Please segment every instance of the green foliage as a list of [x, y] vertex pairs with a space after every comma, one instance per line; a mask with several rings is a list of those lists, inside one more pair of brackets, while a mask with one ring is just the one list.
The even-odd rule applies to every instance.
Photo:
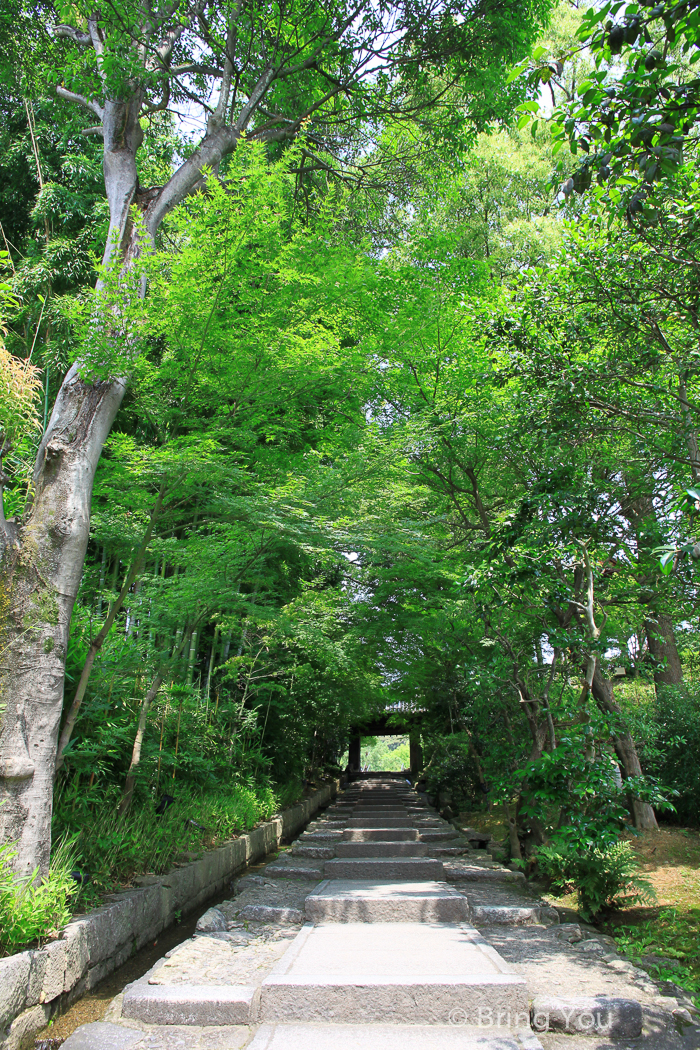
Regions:
[[71, 875], [76, 863], [77, 851], [75, 837], [65, 836], [54, 845], [49, 872], [45, 879], [39, 883], [36, 870], [31, 876], [18, 879], [13, 871], [11, 862], [16, 853], [10, 844], [0, 845], [0, 955], [9, 955], [36, 944], [40, 947], [45, 941], [55, 939], [71, 917], [71, 910], [78, 887]]
[[[406, 770], [410, 767], [410, 749], [408, 737], [362, 738], [361, 755], [361, 766], [371, 771], [387, 771], [400, 772]], [[347, 763], [347, 755], [340, 761], [343, 768]]]
[[655, 917], [636, 925], [621, 925], [614, 928], [614, 936], [622, 951], [634, 961], [642, 961], [645, 955], [651, 955], [672, 960], [668, 965], [660, 961], [649, 967], [654, 977], [670, 981], [696, 996], [700, 993], [700, 909], [691, 909], [690, 913], [679, 914], [677, 908], [662, 908]]
[[651, 902], [656, 898], [650, 883], [639, 875], [639, 869], [629, 841], [622, 841], [599, 847], [569, 837], [563, 841], [553, 841], [548, 845], [539, 847], [536, 855], [541, 872], [551, 879], [553, 887], [569, 892], [574, 888], [578, 895], [578, 910], [584, 921], [591, 922], [605, 909], [641, 902]]
[[[146, 797], [125, 815], [118, 814], [119, 788], [87, 790], [76, 782], [62, 791], [56, 799], [54, 818], [54, 835], [72, 835], [79, 870], [88, 877], [79, 894], [83, 907], [96, 903], [102, 894], [117, 889], [143, 874], [161, 874], [169, 870], [177, 859], [188, 859], [189, 854], [198, 855], [270, 818], [280, 808], [281, 796], [267, 783], [228, 785], [206, 791], [191, 785], [168, 781], [160, 787], [164, 794], [172, 794], [176, 800], [160, 815], [155, 812], [158, 796]], [[283, 804], [289, 804], [299, 790], [299, 785], [290, 784], [282, 796]]]
[[457, 733], [446, 736], [437, 736], [426, 741], [424, 777], [428, 793], [437, 797], [441, 791], [449, 790], [454, 801], [460, 809], [466, 809], [477, 801], [483, 801], [483, 796], [479, 791], [475, 768], [470, 749], [470, 735]]
[[667, 686], [662, 689], [653, 706], [652, 714], [658, 727], [655, 743], [656, 754], [652, 758], [651, 769], [665, 783], [675, 788], [673, 821], [684, 825], [697, 826], [700, 809], [700, 697], [697, 684], [693, 682], [682, 688]]

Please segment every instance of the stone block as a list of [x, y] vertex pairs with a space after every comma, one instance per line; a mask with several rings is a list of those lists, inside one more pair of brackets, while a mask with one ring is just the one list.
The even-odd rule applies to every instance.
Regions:
[[413, 821], [405, 817], [349, 817], [348, 822], [348, 828], [395, 828], [410, 827], [414, 826]]
[[32, 959], [32, 952], [26, 951], [0, 960], [0, 1029], [6, 1029], [15, 1017], [25, 1008], [27, 997]]
[[[45, 953], [41, 950], [37, 950], [29, 953], [31, 957], [30, 971], [27, 989], [26, 1002], [26, 1008], [40, 1004], [47, 964], [47, 958]], [[2, 986], [2, 975], [0, 970], [0, 986]]]
[[66, 942], [61, 939], [44, 946], [41, 950], [46, 956], [46, 963], [40, 1000], [41, 1003], [48, 1003], [62, 994], [64, 989], [66, 965]]
[[636, 1000], [601, 996], [564, 998], [540, 996], [533, 1001], [531, 1008], [531, 1025], [538, 1032], [559, 1031], [577, 1034], [603, 1035], [609, 1038], [637, 1038], [642, 1032], [642, 1011], [640, 1003]]
[[87, 972], [89, 964], [88, 937], [87, 928], [88, 924], [86, 920], [78, 920], [65, 927], [61, 940], [65, 942], [66, 954], [66, 963], [63, 992], [70, 992]]
[[87, 990], [87, 972], [83, 977], [78, 980], [65, 994], [61, 1001], [61, 1008], [65, 1005], [70, 1005], [85, 994]]
[[62, 1045], [62, 1050], [127, 1050], [143, 1039], [144, 1034], [142, 1031], [106, 1022], [94, 1022], [82, 1026], [74, 1031]]
[[201, 916], [196, 925], [196, 932], [201, 933], [224, 932], [227, 930], [227, 921], [223, 913], [217, 907], [211, 907]]
[[304, 927], [262, 984], [259, 1017], [262, 1022], [352, 1023], [357, 1024], [449, 1024], [456, 1009], [460, 1011], [460, 1024], [479, 1024], [479, 1017], [488, 1026], [526, 1026], [528, 1017], [527, 992], [524, 978], [511, 972], [499, 954], [465, 923], [382, 923], [348, 922]]
[[423, 857], [428, 855], [428, 844], [413, 841], [397, 842], [387, 841], [389, 842], [375, 841], [365, 842], [343, 841], [338, 844], [335, 853], [340, 858], [368, 858], [405, 857]]
[[524, 882], [525, 877], [523, 872], [499, 868], [487, 868], [466, 863], [447, 861], [444, 866], [446, 880], [450, 881], [485, 882], [493, 881], [514, 882]]
[[343, 841], [359, 842], [382, 841], [392, 841], [396, 842], [407, 841], [419, 841], [419, 832], [413, 828], [406, 827], [404, 828], [367, 828], [360, 829], [348, 828], [343, 831], [342, 836]]
[[361, 859], [336, 859], [325, 862], [324, 869], [326, 878], [355, 879], [379, 879], [411, 881], [443, 880], [443, 862], [434, 858], [395, 857], [382, 859], [377, 858]]
[[313, 880], [319, 880], [323, 877], [323, 873], [320, 867], [303, 866], [294, 866], [287, 864], [270, 864], [265, 868], [265, 872], [268, 877], [275, 878]]
[[132, 941], [133, 935], [134, 901], [130, 898], [121, 898], [85, 917], [88, 952], [91, 966], [95, 966], [109, 956], [117, 947]]
[[51, 1009], [49, 1004], [36, 1005], [22, 1012], [13, 1020], [6, 1040], [3, 1045], [3, 1050], [19, 1050], [31, 1043], [34, 1034], [46, 1026], [51, 1016]]
[[325, 880], [306, 898], [305, 907], [308, 920], [315, 923], [342, 922], [384, 923], [391, 922], [437, 923], [469, 921], [469, 907], [467, 899], [452, 887], [438, 882], [413, 883], [409, 884], [378, 881]]
[[201, 1026], [247, 1024], [254, 1020], [259, 990], [251, 986], [231, 985], [220, 986], [202, 985], [149, 985], [145, 982], [139, 981], [125, 988], [122, 1011], [124, 1017], [160, 1025], [192, 1025]]
[[295, 845], [291, 851], [292, 855], [296, 857], [302, 857], [318, 859], [332, 859], [336, 854], [336, 850], [330, 847], [315, 845]]

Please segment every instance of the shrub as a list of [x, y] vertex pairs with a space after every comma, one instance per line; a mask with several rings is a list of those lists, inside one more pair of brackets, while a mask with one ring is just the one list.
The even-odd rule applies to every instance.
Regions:
[[620, 906], [624, 903], [654, 902], [655, 896], [652, 885], [639, 874], [639, 869], [629, 841], [620, 841], [602, 846], [590, 844], [581, 845], [571, 841], [553, 841], [539, 848], [536, 855], [540, 871], [552, 881], [553, 886], [564, 891], [576, 890], [578, 895], [578, 910], [584, 921], [591, 921], [605, 908]]
[[62, 927], [70, 921], [71, 913], [69, 903], [77, 891], [77, 885], [71, 875], [75, 862], [74, 840], [64, 839], [54, 851], [48, 876], [41, 882], [35, 882], [37, 870], [30, 876], [17, 879], [10, 864], [17, 851], [9, 844], [0, 847], [0, 956], [10, 955], [34, 943], [42, 944], [46, 940], [57, 936]]
[[[96, 791], [79, 799], [80, 804], [74, 810], [72, 796], [58, 795], [54, 809], [53, 829], [56, 837], [68, 834], [74, 836], [80, 856], [79, 865], [86, 877], [86, 886], [81, 888], [80, 899], [82, 907], [97, 906], [102, 894], [116, 890], [140, 874], [160, 874], [169, 870], [180, 853], [198, 853], [207, 850], [269, 818], [279, 807], [279, 795], [268, 782], [219, 786], [206, 791], [195, 791], [189, 785], [178, 784], [174, 803], [160, 816], [156, 811], [157, 798], [149, 797], [133, 805], [128, 814], [119, 814], [118, 807], [121, 791], [113, 786], [103, 793]], [[290, 798], [299, 794], [299, 783], [284, 793]]]

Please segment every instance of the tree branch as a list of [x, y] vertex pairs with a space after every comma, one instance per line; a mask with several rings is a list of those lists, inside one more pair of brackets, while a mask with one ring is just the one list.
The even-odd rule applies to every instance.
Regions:
[[73, 102], [82, 106], [90, 111], [101, 120], [103, 119], [103, 109], [98, 103], [90, 100], [84, 96], [74, 92], [70, 91], [61, 85], [58, 85], [56, 89], [57, 95], [61, 98], [67, 101]]

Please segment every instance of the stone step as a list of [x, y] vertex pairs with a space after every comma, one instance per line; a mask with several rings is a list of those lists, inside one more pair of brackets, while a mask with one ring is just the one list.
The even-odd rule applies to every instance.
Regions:
[[420, 819], [435, 819], [435, 815], [422, 810], [411, 810], [406, 807], [398, 806], [384, 806], [380, 807], [356, 806], [349, 807], [338, 811], [332, 815], [335, 820], [345, 819], [358, 816], [375, 817], [387, 816], [416, 817]]
[[469, 845], [441, 846], [434, 846], [427, 843], [428, 851], [427, 855], [431, 857], [436, 857], [445, 858], [469, 855], [474, 852]]
[[305, 906], [306, 918], [313, 923], [332, 922], [388, 922], [437, 923], [469, 921], [469, 901], [452, 887], [440, 882], [415, 882], [408, 884], [399, 882], [360, 880], [334, 880], [324, 881], [307, 896]]
[[305, 926], [262, 984], [258, 1016], [259, 1022], [282, 1022], [376, 1024], [388, 1023], [447, 1025], [457, 1010], [463, 1023], [476, 1026], [489, 1010], [491, 1019], [501, 1016], [503, 1027], [524, 1028], [529, 1022], [527, 991], [524, 978], [512, 972], [501, 958], [467, 923], [350, 923]]
[[384, 879], [409, 881], [444, 880], [443, 861], [433, 858], [394, 857], [392, 858], [336, 859], [326, 861], [324, 865], [325, 878], [360, 879]]
[[413, 822], [411, 818], [403, 817], [350, 817], [347, 823], [347, 827], [365, 827], [369, 828], [378, 827], [413, 827]]
[[357, 807], [352, 812], [352, 819], [361, 818], [379, 819], [390, 818], [401, 818], [408, 821], [412, 821], [413, 817], [408, 814], [406, 810], [402, 810], [397, 808], [377, 809], [367, 809]]
[[419, 835], [421, 841], [427, 842], [450, 841], [454, 840], [459, 842], [460, 836], [453, 830], [446, 830], [431, 828], [417, 828]]
[[542, 1050], [542, 1043], [528, 1028], [518, 1032], [490, 1032], [482, 1028], [466, 1027], [453, 1024], [432, 1026], [395, 1024], [367, 1025], [357, 1024], [264, 1024], [258, 1030], [252, 1042], [248, 1044], [248, 1050], [343, 1050], [354, 1047], [364, 1050]]
[[412, 828], [403, 828], [348, 828], [344, 830], [342, 837], [344, 841], [406, 841], [418, 841], [419, 837], [418, 831]]
[[293, 856], [326, 860], [331, 859], [337, 854], [333, 847], [316, 845], [306, 845], [294, 844], [290, 852]]
[[[269, 864], [264, 870], [265, 877], [275, 879], [279, 878], [288, 879], [313, 880], [319, 880], [323, 878], [324, 873], [321, 866], [301, 865], [294, 865], [291, 863], [278, 863], [276, 864]], [[333, 863], [333, 861], [327, 861], [324, 863]]]
[[123, 1017], [156, 1025], [246, 1025], [254, 1021], [257, 990], [254, 986], [234, 985], [198, 985], [192, 984], [170, 985], [149, 985], [147, 980], [142, 979], [126, 987], [121, 1011]]
[[428, 846], [424, 843], [410, 841], [406, 842], [384, 841], [364, 842], [342, 841], [336, 846], [335, 855], [340, 858], [383, 857], [396, 857], [405, 856], [422, 857], [428, 855]]

